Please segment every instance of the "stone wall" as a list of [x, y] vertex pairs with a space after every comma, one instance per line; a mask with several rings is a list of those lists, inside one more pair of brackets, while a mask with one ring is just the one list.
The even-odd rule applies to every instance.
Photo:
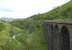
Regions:
[[70, 23], [71, 24], [67, 23], [63, 23], [53, 22], [44, 22], [45, 34], [46, 38], [48, 42], [48, 50], [72, 50], [72, 24]]

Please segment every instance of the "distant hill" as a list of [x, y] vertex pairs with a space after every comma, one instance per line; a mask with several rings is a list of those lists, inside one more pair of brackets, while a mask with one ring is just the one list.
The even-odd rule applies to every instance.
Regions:
[[69, 2], [65, 4], [60, 7], [58, 7], [48, 12], [41, 14], [34, 15], [26, 19], [22, 19], [18, 20], [20, 19], [16, 20], [13, 20], [11, 23], [16, 26], [21, 28], [24, 29], [24, 27], [28, 27], [26, 26], [30, 24], [29, 23], [36, 25], [34, 24], [36, 23], [40, 23], [38, 22], [43, 23], [44, 20], [48, 20], [59, 19], [71, 19], [72, 17], [72, 1]]

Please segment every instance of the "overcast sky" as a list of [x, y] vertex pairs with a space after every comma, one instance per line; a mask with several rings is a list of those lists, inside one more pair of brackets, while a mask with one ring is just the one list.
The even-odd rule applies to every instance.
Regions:
[[56, 6], [61, 6], [61, 5], [66, 3], [70, 1], [71, 0], [0, 0], [0, 17], [5, 17], [18, 18], [26, 18], [30, 16], [35, 14], [42, 13], [46, 12], [52, 9], [58, 7]]

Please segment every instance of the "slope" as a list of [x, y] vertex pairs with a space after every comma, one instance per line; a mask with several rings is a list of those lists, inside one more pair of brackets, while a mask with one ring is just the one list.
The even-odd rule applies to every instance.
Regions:
[[60, 7], [58, 7], [49, 12], [48, 12], [41, 14], [34, 15], [29, 18], [25, 19], [18, 20], [20, 19], [12, 21], [11, 24], [24, 30], [28, 37], [29, 42], [30, 40], [30, 45], [28, 47], [29, 50], [48, 50], [47, 42], [47, 38], [46, 40], [44, 34], [43, 22], [46, 20], [51, 20], [56, 19], [54, 20], [59, 19], [71, 19], [72, 17], [72, 1], [69, 2], [65, 4]]

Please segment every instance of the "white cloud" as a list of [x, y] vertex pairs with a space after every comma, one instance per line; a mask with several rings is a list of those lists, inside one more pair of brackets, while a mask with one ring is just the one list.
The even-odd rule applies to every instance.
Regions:
[[[13, 17], [13, 18], [25, 18], [34, 14], [37, 14], [37, 13], [43, 13], [48, 11], [54, 8], [54, 7], [57, 7], [57, 6], [61, 5], [71, 0], [0, 0], [0, 8], [1, 10], [0, 10], [0, 17], [3, 17], [6, 16], [6, 17]], [[2, 8], [2, 9], [1, 8]], [[5, 9], [5, 10], [4, 10]]]

